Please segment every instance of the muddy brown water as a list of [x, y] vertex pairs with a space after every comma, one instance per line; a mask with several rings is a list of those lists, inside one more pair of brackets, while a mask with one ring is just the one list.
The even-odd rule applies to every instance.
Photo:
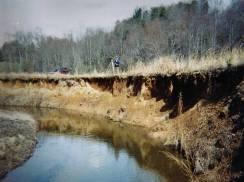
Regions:
[[176, 162], [165, 155], [163, 147], [149, 138], [145, 129], [126, 125], [96, 116], [90, 116], [66, 110], [48, 109], [37, 109], [8, 107], [3, 109], [25, 112], [33, 116], [38, 122], [40, 131], [38, 133], [38, 143], [33, 153], [32, 157], [19, 167], [8, 173], [2, 181], [7, 182], [17, 181], [20, 182], [33, 181], [37, 182], [56, 181], [94, 181], [105, 182], [109, 181], [122, 182], [131, 181], [135, 182], [180, 181], [189, 181], [184, 172], [177, 164]]

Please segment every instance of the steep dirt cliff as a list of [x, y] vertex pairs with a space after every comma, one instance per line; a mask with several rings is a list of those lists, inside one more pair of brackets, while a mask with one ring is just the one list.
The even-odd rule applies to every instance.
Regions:
[[243, 129], [243, 111], [244, 93], [243, 89], [244, 71], [244, 65], [239, 67], [223, 70], [216, 70], [209, 72], [198, 72], [183, 74], [121, 77], [117, 76], [105, 77], [87, 77], [65, 76], [61, 77], [49, 76], [44, 76], [36, 77], [32, 76], [22, 77], [7, 75], [0, 77], [0, 105], [29, 106], [72, 109], [81, 112], [102, 115], [114, 121], [127, 123], [146, 127], [151, 137], [160, 141], [163, 145], [171, 147], [183, 154], [192, 163], [192, 172], [200, 179], [211, 181], [222, 181], [239, 180], [243, 173], [243, 165], [241, 151], [243, 151], [243, 141], [242, 137]]

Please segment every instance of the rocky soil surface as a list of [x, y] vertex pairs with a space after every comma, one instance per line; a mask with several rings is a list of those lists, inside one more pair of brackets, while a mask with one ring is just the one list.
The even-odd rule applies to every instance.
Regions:
[[36, 143], [36, 136], [37, 126], [35, 121], [29, 115], [21, 113], [16, 112], [12, 112], [0, 110], [0, 178], [7, 174], [10, 170], [16, 167], [21, 164], [27, 159], [31, 156], [34, 147]]

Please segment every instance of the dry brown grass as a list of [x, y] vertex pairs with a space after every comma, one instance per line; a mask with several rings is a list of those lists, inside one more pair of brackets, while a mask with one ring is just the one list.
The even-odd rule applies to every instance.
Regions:
[[236, 66], [244, 64], [244, 49], [234, 49], [232, 52], [223, 50], [217, 54], [209, 53], [201, 58], [199, 58], [192, 56], [189, 58], [180, 58], [173, 55], [169, 56], [163, 56], [155, 59], [147, 63], [137, 62], [137, 64], [133, 66], [129, 67], [127, 71], [121, 71], [118, 73], [113, 73], [111, 68], [103, 72], [97, 72], [95, 69], [93, 72], [87, 73], [69, 75], [57, 74], [33, 73], [1, 73], [0, 78], [6, 78], [13, 79], [17, 78], [26, 79], [55, 79], [66, 78], [99, 77], [106, 77], [117, 76], [124, 77], [136, 75], [143, 75], [148, 76], [146, 75], [165, 74], [172, 74], [177, 73], [177, 74], [212, 70], [220, 68], [227, 68], [229, 64], [229, 66]]
[[194, 182], [192, 181], [194, 181], [198, 182], [198, 180], [195, 176], [192, 171], [192, 167], [190, 162], [184, 159], [180, 158], [169, 152], [165, 151], [161, 151], [164, 155], [172, 161], [173, 161], [183, 170], [187, 177], [189, 177], [190, 181]]
[[221, 68], [227, 68], [229, 63], [230, 66], [236, 66], [244, 64], [244, 49], [234, 49], [232, 52], [223, 50], [220, 53], [216, 54], [210, 53], [201, 58], [197, 58], [193, 56], [189, 58], [178, 58], [175, 56], [166, 56], [158, 58], [147, 64], [142, 64], [144, 63], [139, 62], [128, 70], [127, 74], [131, 75], [140, 74], [145, 75], [156, 74], [160, 74], [185, 73], [199, 71], [203, 71], [216, 69]]

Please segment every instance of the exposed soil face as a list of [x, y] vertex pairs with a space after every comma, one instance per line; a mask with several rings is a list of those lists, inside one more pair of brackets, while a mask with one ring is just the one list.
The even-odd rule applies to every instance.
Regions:
[[37, 127], [35, 121], [29, 116], [25, 114], [14, 112], [8, 112], [0, 110], [0, 129], [1, 127], [0, 134], [0, 178], [4, 176], [7, 172], [16, 167], [22, 163], [28, 158], [29, 158], [32, 153], [34, 147], [36, 143], [36, 133]]
[[244, 140], [243, 136], [244, 120], [244, 79], [237, 87], [235, 93], [232, 95], [228, 106], [229, 112], [230, 121], [232, 124], [231, 133], [232, 131], [233, 135], [238, 135], [240, 140], [236, 140], [235, 144], [231, 146], [235, 152], [233, 154], [231, 166], [232, 180], [237, 181], [243, 181], [244, 179], [244, 155], [243, 157], [244, 151]]
[[4, 77], [0, 78], [0, 104], [5, 105], [28, 106], [71, 109], [83, 113], [88, 113], [102, 115], [112, 120], [146, 127], [151, 137], [158, 140], [161, 144], [172, 147], [185, 155], [192, 165], [192, 172], [200, 179], [211, 181], [223, 181], [238, 180], [243, 173], [243, 164], [239, 162], [244, 157], [240, 154], [243, 150], [243, 141], [242, 137], [243, 129], [243, 95], [244, 65], [226, 70], [217, 70], [209, 72], [196, 72], [191, 74], [140, 76], [95, 78], [72, 77], [54, 78], [22, 78]]

